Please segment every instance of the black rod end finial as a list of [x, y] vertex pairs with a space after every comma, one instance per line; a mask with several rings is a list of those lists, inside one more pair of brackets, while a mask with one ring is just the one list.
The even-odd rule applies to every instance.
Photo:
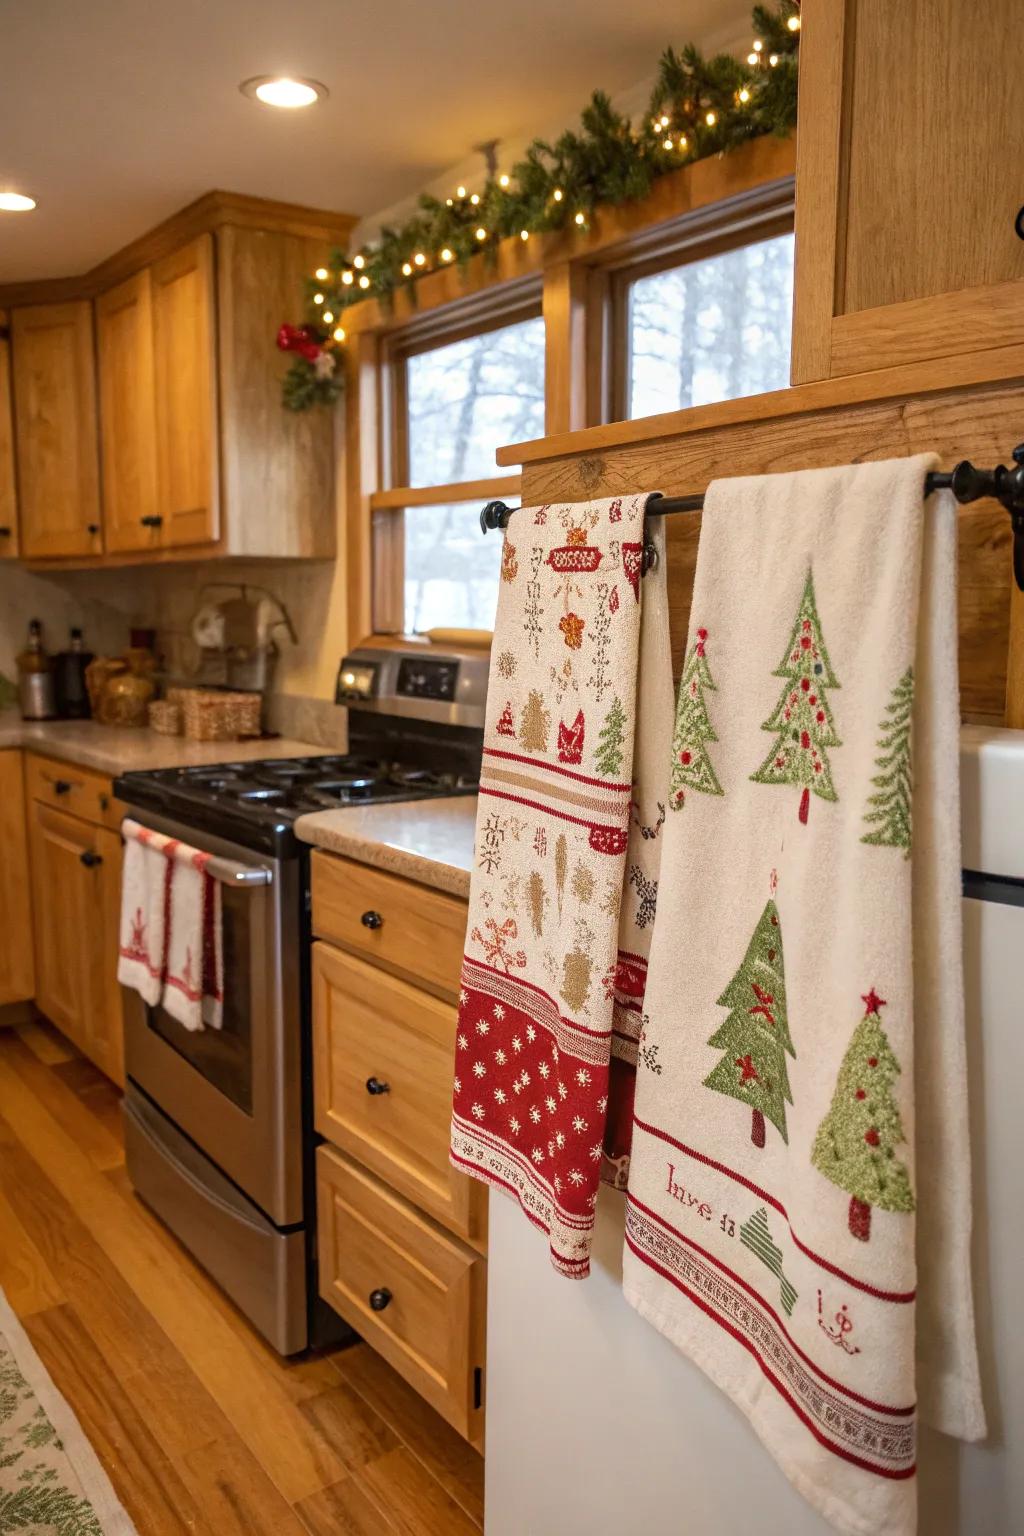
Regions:
[[481, 530], [485, 535], [487, 531], [504, 529], [507, 525], [510, 510], [505, 503], [499, 500], [492, 500], [485, 505], [480, 514], [480, 522]]

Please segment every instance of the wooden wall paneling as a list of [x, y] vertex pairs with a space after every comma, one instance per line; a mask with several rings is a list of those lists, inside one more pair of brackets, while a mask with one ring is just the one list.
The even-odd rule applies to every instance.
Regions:
[[290, 360], [276, 348], [272, 317], [287, 314], [301, 296], [303, 282], [328, 255], [323, 242], [259, 228], [226, 226], [217, 234], [217, 306], [219, 353], [221, 484], [225, 544], [233, 555], [333, 558], [336, 548], [333, 415], [328, 409], [290, 412], [281, 407], [281, 382]]
[[206, 232], [187, 245], [155, 263], [152, 268], [156, 397], [158, 489], [161, 543], [172, 546], [215, 542], [220, 533], [214, 268], [213, 236]]
[[841, 146], [844, 63], [847, 40], [848, 0], [816, 0], [801, 16], [799, 86], [799, 116], [804, 124], [814, 123], [814, 131], [798, 133], [796, 151], [795, 251], [791, 383], [796, 384], [828, 378], [831, 371], [831, 327], [834, 310], [841, 184]]
[[14, 440], [10, 344], [9, 335], [9, 317], [5, 311], [0, 311], [0, 560], [14, 558], [19, 554], [18, 520]]
[[20, 514], [20, 545], [23, 556], [39, 558], [96, 554], [102, 549], [92, 306], [87, 300], [20, 309], [13, 312], [12, 327], [15, 433]]
[[[633, 423], [619, 425], [620, 447], [606, 443], [597, 450], [536, 460], [523, 466], [523, 501], [529, 503], [659, 489], [669, 494], [699, 493], [716, 477], [779, 472], [930, 451], [939, 452], [945, 468], [968, 456], [980, 466], [1000, 462], [1020, 432], [1021, 388], [989, 385], [844, 406], [777, 417], [758, 417], [653, 440], [631, 441]], [[960, 510], [960, 598], [959, 602], [961, 705], [965, 715], [1001, 723], [1008, 697], [1024, 696], [1020, 683], [1007, 672], [1010, 631], [1010, 527], [1005, 510], [989, 500]], [[685, 636], [700, 520], [694, 514], [670, 515], [666, 526], [670, 614], [674, 662], [678, 676]]]
[[99, 385], [104, 543], [107, 551], [135, 551], [159, 545], [159, 529], [145, 522], [157, 512], [157, 500], [152, 288], [148, 267], [95, 299]]
[[4, 851], [0, 863], [0, 1006], [32, 999], [34, 992], [33, 931], [27, 832], [26, 807], [22, 753], [16, 750], [0, 751], [0, 847]]

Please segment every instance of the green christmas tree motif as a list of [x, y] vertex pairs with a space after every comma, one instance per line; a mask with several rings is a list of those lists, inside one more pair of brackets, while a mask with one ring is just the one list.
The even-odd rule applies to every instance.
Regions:
[[670, 804], [673, 809], [679, 810], [684, 802], [686, 789], [714, 795], [723, 795], [722, 790], [705, 745], [719, 740], [710, 722], [703, 690], [715, 688], [706, 657], [707, 628], [698, 628], [680, 683], [672, 750], [672, 762], [670, 784]]
[[851, 1235], [863, 1241], [869, 1241], [872, 1206], [892, 1212], [913, 1212], [915, 1205], [906, 1166], [895, 1157], [894, 1146], [906, 1140], [900, 1114], [893, 1095], [893, 1085], [901, 1070], [880, 1021], [880, 1010], [885, 1004], [872, 987], [863, 998], [867, 1012], [856, 1028], [841, 1065], [831, 1107], [818, 1128], [811, 1154], [811, 1163], [833, 1183], [850, 1194], [848, 1222]]
[[598, 734], [598, 745], [595, 756], [595, 770], [598, 775], [611, 778], [618, 776], [622, 772], [623, 758], [623, 747], [626, 723], [626, 717], [620, 698], [616, 695], [613, 699], [602, 728]]
[[752, 1110], [751, 1140], [756, 1147], [764, 1147], [766, 1138], [765, 1116], [777, 1127], [784, 1141], [788, 1142], [785, 1103], [793, 1103], [785, 1059], [786, 1053], [796, 1058], [787, 1020], [782, 940], [778, 910], [773, 900], [768, 900], [740, 966], [716, 1003], [731, 1011], [707, 1044], [723, 1052], [721, 1060], [704, 1080], [705, 1086], [747, 1104]]
[[740, 1239], [779, 1280], [781, 1301], [787, 1316], [791, 1316], [798, 1297], [796, 1290], [784, 1273], [782, 1266], [783, 1253], [772, 1241], [767, 1210], [762, 1206], [740, 1226]]
[[865, 844], [902, 848], [909, 858], [912, 839], [912, 770], [911, 737], [914, 685], [912, 668], [908, 667], [894, 688], [886, 710], [886, 718], [880, 724], [880, 736], [877, 743], [881, 755], [874, 760], [879, 773], [871, 779], [877, 792], [869, 796], [863, 821], [871, 828], [860, 839]]
[[776, 741], [762, 764], [750, 777], [758, 783], [800, 786], [802, 791], [799, 807], [799, 822], [807, 824], [811, 791], [828, 802], [837, 800], [826, 749], [841, 745], [824, 690], [841, 687], [828, 658], [816, 605], [812, 574], [810, 568], [786, 653], [772, 675], [786, 678], [786, 685], [772, 714], [761, 728], [776, 734]]

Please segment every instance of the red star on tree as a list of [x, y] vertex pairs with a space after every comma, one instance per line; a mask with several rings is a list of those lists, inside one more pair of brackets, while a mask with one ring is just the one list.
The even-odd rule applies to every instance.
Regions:
[[861, 996], [866, 1006], [866, 1016], [873, 1013], [877, 1014], [882, 1007], [887, 1005], [886, 1001], [878, 995], [872, 986], [867, 994]]

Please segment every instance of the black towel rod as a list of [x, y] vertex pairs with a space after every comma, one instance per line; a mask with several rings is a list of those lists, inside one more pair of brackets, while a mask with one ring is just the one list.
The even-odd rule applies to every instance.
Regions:
[[[1024, 442], [1013, 450], [1014, 469], [999, 465], [990, 470], [978, 469], [968, 461], [961, 461], [950, 472], [932, 472], [925, 476], [924, 495], [929, 495], [941, 489], [950, 489], [958, 502], [965, 504], [987, 497], [997, 499], [1010, 514], [1013, 532], [1013, 569], [1018, 590], [1024, 591]], [[648, 499], [646, 511], [649, 515], [657, 515], [697, 511], [703, 508], [704, 498], [702, 494], [673, 497], [652, 493]], [[517, 510], [497, 500], [486, 503], [480, 514], [481, 532], [507, 528], [510, 517]]]

